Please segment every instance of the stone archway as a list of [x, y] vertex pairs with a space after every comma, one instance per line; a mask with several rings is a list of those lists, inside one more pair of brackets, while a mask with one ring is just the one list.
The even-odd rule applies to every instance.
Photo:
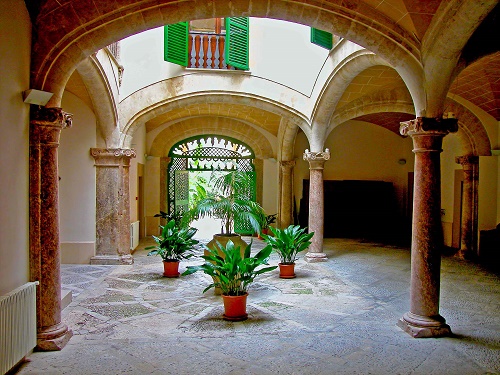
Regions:
[[[215, 172], [222, 173], [234, 171], [244, 172], [250, 176], [253, 184], [237, 192], [241, 199], [256, 200], [256, 169], [254, 163], [255, 154], [249, 146], [239, 140], [226, 136], [205, 134], [187, 138], [173, 145], [169, 152], [169, 163], [167, 169], [167, 177], [166, 194], [168, 198], [167, 207], [170, 214], [176, 213], [183, 214], [189, 210], [190, 172]], [[235, 221], [233, 230], [237, 233], [249, 235], [253, 234], [252, 228], [247, 222]]]

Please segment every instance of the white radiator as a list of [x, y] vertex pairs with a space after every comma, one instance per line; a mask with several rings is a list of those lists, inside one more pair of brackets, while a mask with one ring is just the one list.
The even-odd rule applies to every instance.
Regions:
[[24, 357], [36, 346], [37, 342], [36, 305], [36, 287], [38, 281], [25, 284], [4, 296], [0, 296], [0, 374], [6, 373]]
[[136, 222], [131, 223], [130, 232], [130, 246], [131, 250], [133, 250], [138, 246], [139, 242], [139, 227], [140, 221], [136, 221]]

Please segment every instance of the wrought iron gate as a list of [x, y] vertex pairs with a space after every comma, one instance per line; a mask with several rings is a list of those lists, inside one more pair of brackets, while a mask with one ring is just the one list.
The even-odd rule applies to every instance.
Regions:
[[[238, 192], [239, 198], [256, 200], [256, 180], [255, 167], [253, 163], [255, 156], [252, 150], [245, 144], [235, 139], [218, 135], [203, 135], [185, 139], [173, 146], [169, 153], [171, 159], [168, 168], [168, 210], [170, 214], [174, 212], [183, 213], [189, 209], [189, 171], [217, 171], [226, 172], [237, 170], [246, 172], [251, 175], [252, 185]], [[253, 231], [249, 223], [235, 221], [235, 232], [242, 234], [252, 234]]]

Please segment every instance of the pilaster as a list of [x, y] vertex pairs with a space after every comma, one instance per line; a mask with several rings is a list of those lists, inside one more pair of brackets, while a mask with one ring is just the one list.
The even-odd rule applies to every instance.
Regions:
[[280, 185], [279, 225], [280, 228], [285, 228], [294, 223], [293, 216], [293, 172], [295, 164], [294, 160], [290, 161], [280, 161], [280, 174], [279, 178], [280, 182], [279, 187]]
[[461, 242], [460, 249], [457, 256], [464, 259], [473, 259], [477, 257], [478, 229], [478, 192], [479, 170], [479, 157], [474, 155], [456, 156], [456, 163], [462, 165], [464, 173], [462, 200], [461, 223], [462, 221], [461, 232]]
[[133, 264], [130, 246], [130, 219], [129, 174], [130, 159], [136, 156], [135, 150], [131, 149], [112, 148], [108, 149], [92, 148], [90, 151], [95, 160], [96, 172], [96, 255], [91, 258], [91, 264]]
[[324, 188], [323, 175], [324, 163], [330, 159], [330, 152], [327, 147], [324, 152], [312, 152], [306, 149], [303, 155], [303, 159], [309, 162], [310, 172], [309, 210], [309, 232], [315, 233], [310, 242], [312, 242], [306, 255], [306, 261], [313, 262], [327, 261], [327, 257], [323, 250], [324, 218]]
[[450, 118], [446, 119], [420, 117], [413, 120], [401, 123], [400, 131], [402, 135], [410, 136], [413, 141], [415, 157], [414, 178], [414, 189], [411, 260], [410, 311], [399, 320], [398, 326], [414, 337], [437, 337], [451, 334], [450, 328], [439, 314], [441, 252], [443, 245], [443, 237], [440, 212], [441, 206], [441, 191], [440, 154], [442, 150], [442, 139], [450, 132], [458, 131], [457, 119]]

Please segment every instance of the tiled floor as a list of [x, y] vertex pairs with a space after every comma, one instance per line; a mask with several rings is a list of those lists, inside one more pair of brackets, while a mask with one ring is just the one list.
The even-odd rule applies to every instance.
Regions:
[[[207, 276], [199, 274], [173, 279], [162, 278], [161, 258], [145, 256], [145, 250], [136, 250], [134, 264], [130, 266], [62, 266], [64, 287], [73, 291], [74, 301], [63, 311], [63, 319], [76, 334], [61, 352], [34, 353], [20, 370], [20, 374], [334, 374], [500, 374], [500, 278], [474, 265], [449, 257], [442, 259], [441, 312], [454, 332], [454, 337], [435, 339], [414, 339], [396, 327], [396, 322], [409, 308], [409, 285], [410, 265], [409, 250], [353, 240], [326, 239], [324, 243], [329, 262], [308, 264], [302, 259], [297, 262], [297, 279], [278, 279], [277, 271], [258, 277], [250, 290], [248, 310], [249, 320], [242, 322], [227, 322], [222, 319], [221, 299], [210, 291], [203, 295], [202, 291], [209, 281]], [[200, 261], [192, 260], [181, 264], [181, 269]], [[256, 249], [262, 245], [262, 241], [254, 240]], [[278, 263], [274, 254], [270, 263]]]

